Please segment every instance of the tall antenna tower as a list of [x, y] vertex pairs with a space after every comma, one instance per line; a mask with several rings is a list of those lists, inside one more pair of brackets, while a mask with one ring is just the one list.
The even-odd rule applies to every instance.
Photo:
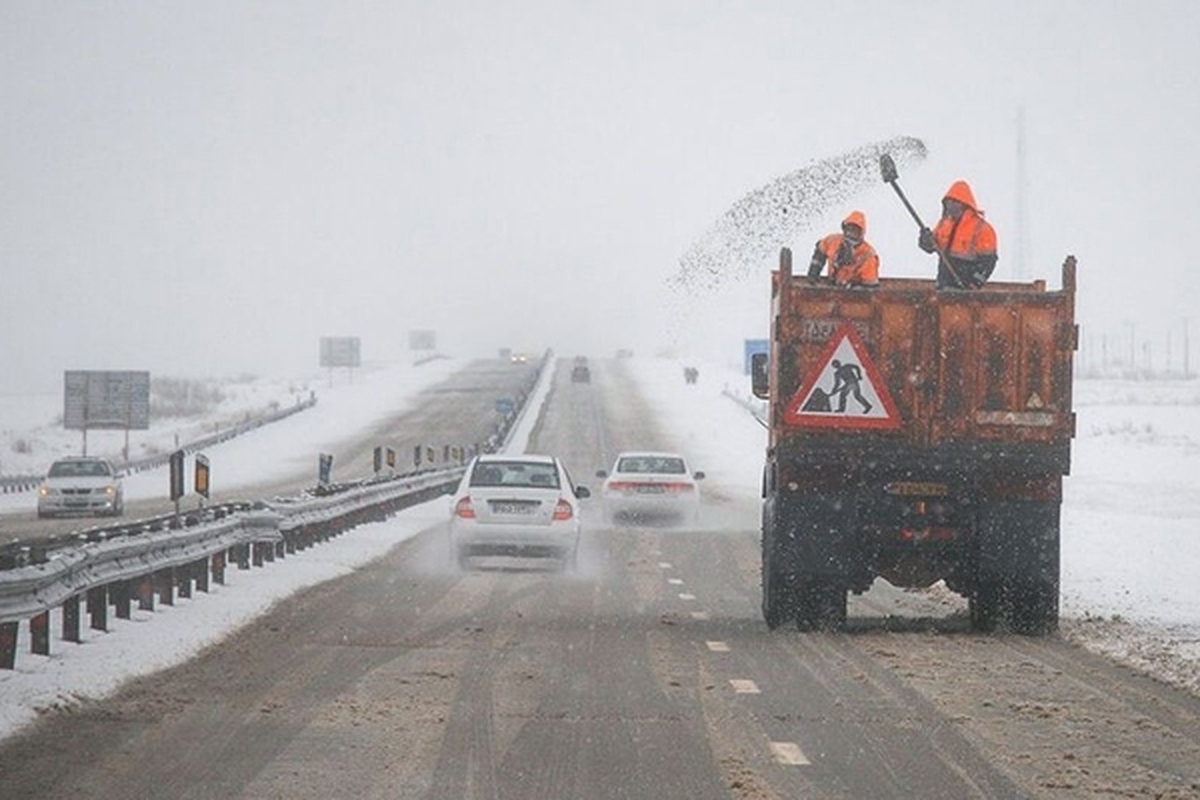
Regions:
[[1013, 262], [1014, 278], [1019, 281], [1027, 281], [1029, 272], [1029, 238], [1027, 204], [1028, 185], [1026, 169], [1025, 114], [1023, 105], [1017, 109], [1016, 183], [1015, 257]]

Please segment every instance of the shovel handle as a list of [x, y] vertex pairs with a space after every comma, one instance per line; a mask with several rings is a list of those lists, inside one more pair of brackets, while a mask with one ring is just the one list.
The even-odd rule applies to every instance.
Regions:
[[896, 181], [892, 179], [889, 183], [895, 191], [912, 217], [922, 230], [926, 227], [916, 211], [907, 198]]
[[[902, 201], [904, 205], [918, 225], [923, 231], [926, 227], [916, 211], [907, 198], [899, 186], [895, 179], [888, 181]], [[935, 248], [941, 262], [955, 279], [960, 284], [966, 285], [952, 265], [942, 248], [935, 243]]]

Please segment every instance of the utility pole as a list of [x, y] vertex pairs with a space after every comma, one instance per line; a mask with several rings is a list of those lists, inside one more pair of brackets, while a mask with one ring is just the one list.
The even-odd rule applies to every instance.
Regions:
[[1014, 263], [1015, 280], [1022, 281], [1026, 280], [1029, 273], [1028, 267], [1029, 249], [1028, 245], [1029, 239], [1027, 205], [1027, 188], [1025, 128], [1025, 111], [1023, 105], [1017, 109], [1016, 178], [1017, 187], [1016, 204], [1016, 249]]
[[1183, 359], [1183, 370], [1185, 379], [1190, 379], [1189, 364], [1189, 318], [1184, 316]]

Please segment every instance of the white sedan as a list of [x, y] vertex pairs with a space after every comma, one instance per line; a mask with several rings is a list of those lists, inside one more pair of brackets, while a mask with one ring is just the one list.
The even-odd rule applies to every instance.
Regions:
[[677, 453], [655, 452], [623, 452], [616, 457], [610, 473], [600, 469], [596, 477], [605, 478], [602, 495], [605, 519], [610, 523], [622, 518], [637, 520], [661, 518], [677, 518], [693, 524], [698, 518], [700, 497], [698, 482], [704, 478], [704, 472], [692, 472], [685, 457]]
[[104, 458], [81, 456], [59, 459], [52, 464], [38, 490], [37, 511], [39, 518], [53, 515], [78, 513], [120, 516], [124, 508], [123, 487], [119, 472], [111, 462]]
[[565, 570], [575, 568], [580, 532], [580, 500], [591, 495], [586, 487], [574, 485], [564, 465], [556, 457], [540, 455], [481, 455], [471, 461], [451, 503], [451, 545], [460, 567], [468, 568], [472, 556], [550, 557], [560, 559]]

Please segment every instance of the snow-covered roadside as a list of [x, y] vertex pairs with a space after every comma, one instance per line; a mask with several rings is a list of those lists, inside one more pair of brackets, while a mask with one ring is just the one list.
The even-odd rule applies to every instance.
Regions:
[[[1200, 583], [1195, 577], [1200, 553], [1200, 386], [1195, 382], [1087, 381], [1076, 384], [1077, 437], [1073, 445], [1073, 472], [1065, 481], [1062, 521], [1062, 636], [1170, 683], [1200, 692]], [[686, 454], [724, 490], [757, 499], [767, 433], [749, 412], [722, 392], [750, 401], [749, 378], [738, 371], [702, 362], [633, 359], [629, 367], [660, 422]], [[691, 386], [682, 379], [685, 365], [699, 368], [700, 380]]]
[[[314, 392], [318, 401], [311, 409], [249, 432], [205, 451], [211, 462], [213, 490], [242, 486], [310, 472], [316, 478], [318, 452], [336, 452], [337, 445], [353, 432], [369, 429], [372, 425], [403, 408], [423, 389], [433, 385], [464, 367], [460, 360], [440, 359], [418, 365], [400, 364], [359, 370], [351, 376], [343, 371], [323, 380], [297, 381], [265, 380], [259, 383], [239, 383], [230, 388], [228, 400], [202, 421], [157, 420], [148, 431], [131, 432], [131, 450], [168, 452], [190, 437], [180, 435], [180, 430], [212, 434], [212, 419], [228, 420], [273, 402], [292, 403], [297, 389], [303, 387], [303, 398]], [[35, 426], [23, 430], [6, 419], [0, 434], [0, 452], [12, 453], [17, 441], [35, 442], [37, 450], [21, 465], [32, 474], [43, 470], [55, 456], [80, 452], [81, 433], [61, 429], [61, 410], [48, 403], [37, 417], [28, 409], [24, 418], [41, 420]], [[135, 499], [164, 496], [168, 487], [165, 468], [125, 477], [126, 498]], [[114, 457], [123, 445], [123, 432], [90, 432], [88, 453]], [[0, 513], [33, 509], [35, 494], [29, 492], [0, 495]], [[364, 477], [360, 475], [339, 475], [335, 458], [333, 478], [349, 480]], [[7, 459], [4, 468], [13, 474], [22, 470], [10, 469], [11, 459]]]
[[[198, 593], [191, 599], [177, 598], [175, 607], [160, 606], [153, 612], [134, 611], [131, 620], [110, 619], [107, 633], [84, 628], [80, 645], [61, 641], [61, 614], [51, 614], [51, 656], [30, 655], [27, 640], [18, 649], [16, 670], [0, 670], [0, 738], [7, 737], [45, 710], [108, 694], [130, 678], [183, 662], [264, 614], [271, 606], [304, 588], [344, 575], [389, 551], [393, 546], [446, 519], [446, 502], [440, 498], [406, 510], [385, 522], [362, 526], [323, 545], [289, 556], [284, 564], [243, 572], [227, 569], [225, 586], [212, 585], [209, 594]], [[365, 428], [411, 401], [420, 391], [463, 367], [460, 361], [435, 361], [417, 367], [400, 365], [356, 375], [354, 381], [335, 381], [319, 390], [319, 402], [313, 409], [217, 446], [210, 453], [215, 473], [229, 486], [249, 479], [290, 473], [298, 459], [307, 465], [315, 453]], [[126, 489], [132, 497], [163, 492], [164, 478], [156, 471], [126, 479]], [[4, 495], [0, 508], [27, 509], [33, 495]], [[173, 441], [174, 430], [168, 425], [142, 433], [148, 441]], [[74, 432], [60, 432], [49, 426], [35, 429], [48, 441], [79, 435]]]

